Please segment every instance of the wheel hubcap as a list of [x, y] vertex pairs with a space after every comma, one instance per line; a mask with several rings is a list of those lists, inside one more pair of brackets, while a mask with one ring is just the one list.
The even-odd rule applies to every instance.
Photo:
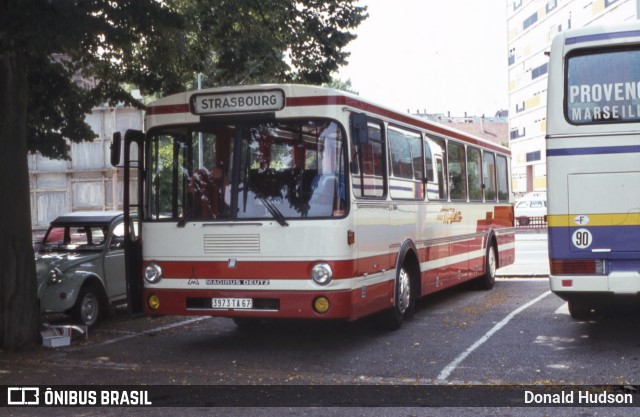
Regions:
[[399, 313], [404, 314], [407, 309], [408, 309], [410, 301], [410, 278], [408, 273], [403, 268], [400, 270], [399, 277], [398, 298], [397, 309]]
[[496, 272], [496, 263], [495, 252], [492, 246], [489, 251], [488, 258], [488, 262], [489, 276], [494, 279]]
[[82, 301], [81, 308], [81, 315], [82, 321], [86, 324], [92, 324], [95, 320], [97, 316], [98, 308], [98, 300], [94, 294], [89, 293], [84, 296]]

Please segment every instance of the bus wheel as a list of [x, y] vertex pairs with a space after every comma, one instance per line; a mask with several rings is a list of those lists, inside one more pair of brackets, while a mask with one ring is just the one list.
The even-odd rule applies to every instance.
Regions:
[[476, 284], [476, 288], [483, 290], [489, 290], [493, 288], [495, 283], [497, 266], [497, 259], [495, 246], [492, 242], [488, 247], [485, 259], [485, 274], [477, 279]]
[[93, 286], [89, 285], [82, 288], [73, 308], [72, 314], [75, 320], [85, 325], [90, 327], [96, 324], [100, 318], [102, 312], [100, 296]]
[[578, 320], [582, 320], [589, 319], [592, 315], [593, 310], [591, 305], [584, 300], [578, 299], [568, 299], [568, 307], [570, 315], [573, 319]]
[[404, 265], [398, 272], [395, 283], [395, 302], [393, 307], [381, 313], [378, 322], [381, 327], [388, 330], [396, 330], [400, 328], [405, 317], [411, 314], [414, 307], [414, 300], [412, 296], [412, 287], [411, 276]]

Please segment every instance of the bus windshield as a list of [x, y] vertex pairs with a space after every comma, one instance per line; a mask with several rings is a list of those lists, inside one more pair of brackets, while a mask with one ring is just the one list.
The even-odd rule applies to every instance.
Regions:
[[574, 124], [584, 124], [622, 122], [635, 122], [640, 121], [640, 50], [627, 50], [601, 51], [577, 54], [568, 57], [567, 64], [566, 101], [566, 112], [568, 121]]
[[234, 124], [208, 124], [174, 127], [164, 127], [150, 132], [147, 153], [149, 170], [147, 174], [149, 201], [146, 211], [147, 220], [203, 221], [253, 219], [274, 219], [284, 227], [287, 219], [340, 217], [346, 215], [344, 133], [336, 122], [322, 119], [307, 120], [273, 121], [257, 121]]

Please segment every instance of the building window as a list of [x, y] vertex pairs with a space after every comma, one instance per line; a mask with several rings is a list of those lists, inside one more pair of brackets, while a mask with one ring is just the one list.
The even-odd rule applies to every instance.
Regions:
[[546, 7], [546, 12], [548, 13], [557, 7], [557, 0], [548, 0]]
[[516, 128], [510, 131], [510, 139], [513, 140], [523, 137], [526, 135], [526, 130], [524, 126], [521, 130]]
[[525, 30], [537, 22], [538, 18], [538, 13], [536, 12], [530, 16], [526, 19], [524, 20], [523, 25], [523, 29]]
[[515, 109], [516, 113], [519, 113], [525, 110], [525, 103], [524, 101], [521, 103], [516, 103], [516, 107]]
[[532, 70], [532, 79], [535, 79], [548, 73], [548, 62], [544, 64], [537, 67]]
[[533, 151], [535, 152], [530, 152], [526, 154], [526, 162], [531, 162], [540, 161], [541, 159], [541, 151]]
[[522, 6], [522, 0], [516, 0], [514, 1], [513, 2], [513, 10], [514, 12], [519, 8]]

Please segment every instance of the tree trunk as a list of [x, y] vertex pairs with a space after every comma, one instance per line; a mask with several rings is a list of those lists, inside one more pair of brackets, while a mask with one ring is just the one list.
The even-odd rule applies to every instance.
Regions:
[[26, 58], [18, 53], [6, 52], [0, 54], [0, 349], [11, 351], [21, 350], [38, 343], [40, 317], [38, 301], [34, 254], [31, 235], [30, 187], [27, 154], [27, 126], [28, 90]]

